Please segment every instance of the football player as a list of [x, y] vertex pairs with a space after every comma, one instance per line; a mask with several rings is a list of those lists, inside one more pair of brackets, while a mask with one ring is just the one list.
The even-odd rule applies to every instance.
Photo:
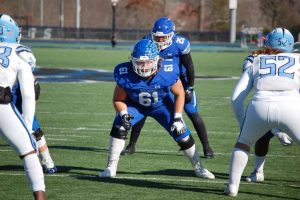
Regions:
[[122, 63], [116, 66], [114, 70], [114, 76], [116, 83], [113, 99], [113, 104], [117, 114], [114, 120], [110, 135], [110, 141], [107, 167], [104, 171], [100, 173], [99, 177], [115, 177], [118, 163], [120, 155], [125, 145], [125, 139], [129, 129], [142, 119], [149, 116], [153, 118], [166, 129], [172, 138], [176, 141], [184, 155], [188, 158], [192, 165], [196, 176], [208, 179], [215, 179], [214, 175], [201, 165], [196, 145], [190, 131], [186, 126], [183, 120], [182, 114], [184, 103], [184, 90], [181, 82], [179, 78], [180, 73], [178, 66], [178, 60], [174, 59], [165, 59], [159, 63], [159, 52], [155, 43], [148, 39], [142, 39], [135, 45], [131, 55], [131, 62]]
[[[174, 22], [170, 19], [165, 17], [161, 17], [155, 22], [150, 35], [144, 37], [150, 39], [158, 46], [159, 51], [160, 49], [159, 55], [164, 59], [169, 59], [171, 58], [179, 62], [180, 78], [185, 90], [185, 99], [184, 110], [192, 122], [195, 129], [202, 144], [204, 156], [206, 158], [214, 158], [214, 153], [212, 149], [209, 144], [206, 127], [203, 120], [198, 111], [197, 98], [196, 93], [194, 89], [194, 67], [190, 51], [190, 43], [188, 39], [183, 36], [179, 34], [175, 34], [175, 26]], [[145, 122], [146, 118], [145, 118], [131, 128], [132, 129], [129, 143], [124, 150], [122, 154], [133, 154], [135, 151], [135, 147], [138, 137]]]
[[[18, 50], [20, 47], [19, 43], [20, 37], [20, 33], [19, 28], [15, 21], [9, 16], [5, 14], [0, 14], [0, 108], [0, 134], [15, 150], [23, 161], [24, 169], [32, 188], [33, 194], [35, 199], [41, 200], [45, 199], [45, 187], [43, 171], [37, 155], [36, 143], [31, 134], [33, 133], [32, 127], [35, 109], [34, 76], [33, 78], [32, 69], [27, 60], [24, 59]], [[22, 105], [23, 114], [21, 115], [15, 106], [12, 102], [12, 87], [17, 82], [19, 82], [21, 94], [23, 100]]]
[[[287, 134], [280, 131], [279, 129], [273, 128], [273, 129], [268, 131], [265, 135], [258, 139], [255, 145], [254, 166], [254, 170], [249, 174], [251, 175], [247, 176], [245, 180], [248, 182], [263, 182], [264, 180], [264, 166], [266, 158], [269, 148], [269, 143], [271, 139], [275, 136], [279, 139], [280, 143], [284, 146], [287, 146], [292, 144], [292, 140]], [[242, 66], [243, 72], [247, 70], [253, 63], [254, 58], [256, 57], [256, 56], [254, 52], [253, 55], [249, 55], [244, 61]], [[242, 117], [238, 117], [239, 120], [243, 120]], [[239, 121], [240, 126], [242, 123], [242, 121]], [[242, 112], [239, 114], [243, 116]]]
[[[240, 122], [241, 132], [237, 141], [233, 149], [230, 164], [230, 176], [229, 183], [225, 190], [226, 195], [237, 196], [241, 177], [248, 160], [249, 148], [272, 127], [279, 129], [286, 133], [297, 142], [300, 143], [300, 133], [299, 135], [300, 125], [299, 123], [300, 119], [300, 96], [299, 92], [300, 86], [300, 61], [300, 54], [291, 53], [294, 43], [294, 39], [292, 35], [287, 29], [281, 28], [276, 28], [267, 35], [264, 49], [255, 52], [255, 56], [253, 62], [249, 67], [242, 75], [234, 90], [232, 97], [232, 106], [238, 120]], [[252, 89], [254, 87], [254, 93], [252, 98], [247, 107], [246, 113], [244, 112], [243, 101]]]

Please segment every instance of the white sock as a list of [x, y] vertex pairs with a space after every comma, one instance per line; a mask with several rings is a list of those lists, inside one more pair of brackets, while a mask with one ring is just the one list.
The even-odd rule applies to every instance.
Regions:
[[114, 163], [115, 167], [114, 165], [113, 167], [117, 168], [117, 166], [119, 159], [121, 153], [125, 145], [125, 141], [124, 139], [120, 139], [112, 137], [110, 137], [109, 144], [108, 166], [109, 168], [109, 164]]
[[263, 173], [265, 160], [266, 158], [266, 156], [256, 156], [256, 154], [254, 158], [255, 166], [255, 170], [258, 172]]
[[188, 158], [193, 166], [196, 166], [198, 163], [202, 169], [203, 167], [201, 161], [200, 163], [200, 158], [198, 152], [198, 151], [195, 144], [193, 146], [188, 149], [184, 150], [183, 151], [184, 155]]
[[39, 141], [37, 141], [38, 148], [39, 148], [45, 145], [46, 143], [45, 137], [43, 135]]
[[45, 187], [43, 171], [38, 158], [37, 154], [32, 154], [25, 156], [23, 159], [23, 163], [25, 172], [31, 185], [32, 190], [33, 192], [40, 191], [45, 191]]
[[237, 186], [237, 187], [239, 186], [241, 177], [244, 170], [246, 166], [248, 159], [248, 152], [245, 151], [240, 149], [241, 148], [234, 148], [232, 152], [232, 154], [230, 164], [230, 178], [229, 183]]
[[45, 150], [41, 152], [40, 151], [39, 157], [41, 161], [42, 165], [45, 165], [47, 169], [52, 168], [54, 167], [54, 163], [51, 157], [48, 149]]

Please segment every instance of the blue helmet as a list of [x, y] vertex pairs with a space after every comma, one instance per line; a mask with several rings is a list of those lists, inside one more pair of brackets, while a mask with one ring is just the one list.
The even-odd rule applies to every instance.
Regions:
[[160, 50], [162, 50], [166, 48], [172, 44], [172, 39], [174, 34], [175, 28], [174, 22], [170, 19], [165, 17], [161, 17], [163, 18], [160, 18], [155, 22], [151, 33], [152, 39], [157, 45]]
[[156, 72], [158, 67], [159, 53], [157, 46], [150, 40], [148, 39], [142, 39], [135, 45], [133, 50], [131, 54], [131, 63], [132, 61], [134, 71], [140, 76], [145, 78], [150, 76]]
[[266, 37], [265, 46], [275, 49], [277, 49], [281, 51], [282, 52], [291, 52], [293, 48], [294, 42], [294, 38], [290, 31], [284, 28], [276, 28], [269, 33], [268, 33]]
[[15, 43], [19, 43], [20, 39], [20, 32], [19, 28], [17, 24], [9, 15], [3, 14], [0, 13], [0, 42]]

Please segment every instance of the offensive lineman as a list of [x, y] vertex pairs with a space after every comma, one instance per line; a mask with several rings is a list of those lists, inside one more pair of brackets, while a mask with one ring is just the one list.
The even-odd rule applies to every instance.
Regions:
[[131, 62], [122, 63], [116, 66], [114, 72], [114, 76], [116, 83], [113, 99], [113, 104], [116, 111], [118, 113], [114, 120], [110, 135], [110, 141], [107, 167], [100, 175], [100, 177], [115, 177], [118, 163], [121, 152], [125, 144], [125, 140], [128, 130], [135, 124], [147, 116], [151, 116], [168, 131], [171, 137], [176, 141], [180, 148], [191, 163], [194, 169], [196, 176], [208, 179], [213, 179], [216, 177], [210, 172], [204, 168], [200, 161], [197, 148], [190, 131], [186, 126], [182, 117], [182, 112], [184, 104], [184, 90], [179, 77], [178, 61], [171, 59], [167, 59], [159, 63], [159, 53], [156, 45], [150, 39], [142, 39], [135, 45], [131, 55]]

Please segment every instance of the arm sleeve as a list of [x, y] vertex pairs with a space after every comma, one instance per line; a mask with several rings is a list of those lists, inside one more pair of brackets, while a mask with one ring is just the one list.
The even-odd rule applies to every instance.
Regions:
[[180, 62], [186, 67], [186, 71], [188, 83], [188, 87], [193, 87], [194, 85], [194, 67], [191, 55], [190, 53], [186, 53], [188, 54], [184, 54], [180, 56]]
[[32, 127], [35, 111], [35, 103], [34, 82], [34, 77], [31, 70], [31, 66], [27, 63], [25, 62], [21, 62], [20, 65], [20, 69], [18, 73], [18, 81], [19, 81], [22, 98], [22, 105], [23, 117], [26, 125], [28, 129], [32, 132]]
[[251, 70], [248, 68], [242, 75], [235, 88], [233, 92], [231, 101], [233, 110], [236, 117], [239, 123], [240, 127], [241, 127], [244, 120], [245, 113], [243, 103], [245, 99], [251, 90], [253, 86], [252, 79], [252, 70]]

